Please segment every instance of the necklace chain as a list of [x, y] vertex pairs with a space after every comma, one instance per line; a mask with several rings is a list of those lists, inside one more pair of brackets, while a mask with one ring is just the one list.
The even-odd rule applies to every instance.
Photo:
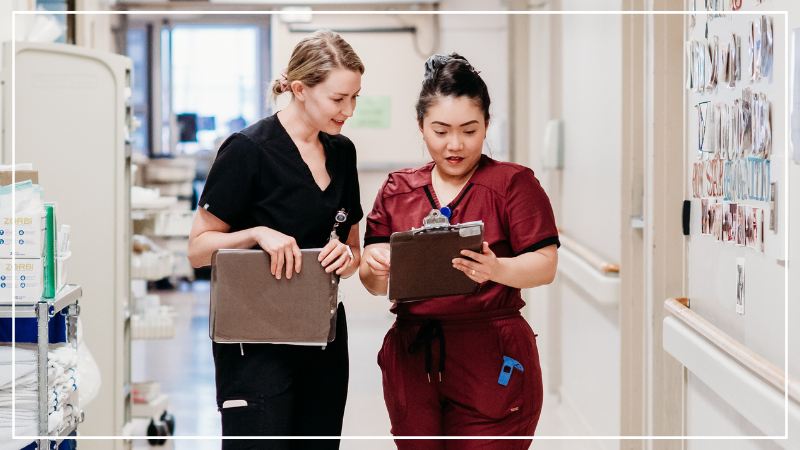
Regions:
[[[434, 172], [435, 169], [438, 174], [438, 168], [435, 164], [431, 174], [432, 178], [432, 183], [434, 190], [437, 194], [437, 197], [440, 201], [442, 207], [447, 206], [448, 202], [447, 204], [443, 203], [441, 198], [439, 198], [439, 191], [437, 188], [436, 175]], [[456, 196], [460, 192], [463, 187], [469, 182], [469, 178], [461, 184], [456, 191]]]

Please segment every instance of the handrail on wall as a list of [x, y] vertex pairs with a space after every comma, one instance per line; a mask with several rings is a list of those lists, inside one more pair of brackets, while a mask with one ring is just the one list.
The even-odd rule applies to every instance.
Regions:
[[559, 240], [564, 248], [568, 249], [582, 258], [591, 265], [602, 272], [609, 273], [619, 273], [619, 264], [606, 262], [599, 256], [587, 248], [567, 236], [566, 237], [560, 229], [559, 231]]
[[753, 351], [749, 349], [689, 309], [689, 300], [685, 298], [670, 298], [665, 301], [665, 309], [719, 347], [734, 359], [760, 376], [782, 392], [787, 384], [790, 397], [800, 404], [800, 381], [788, 376], [784, 371], [775, 366]]
[[621, 285], [619, 275], [619, 265], [605, 262], [597, 255], [560, 232], [559, 236], [562, 246], [559, 255], [558, 271], [581, 287], [600, 304], [607, 305], [615, 305], [619, 303], [621, 294]]

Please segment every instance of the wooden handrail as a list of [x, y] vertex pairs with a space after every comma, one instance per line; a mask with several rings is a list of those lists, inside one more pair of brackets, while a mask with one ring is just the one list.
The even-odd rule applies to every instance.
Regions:
[[785, 384], [788, 384], [789, 397], [800, 404], [800, 381], [788, 376], [785, 372], [771, 363], [695, 313], [688, 308], [689, 302], [686, 298], [670, 298], [665, 301], [665, 309], [720, 348], [734, 359], [760, 376], [782, 392], [784, 392]]
[[591, 265], [601, 271], [607, 273], [619, 273], [619, 264], [609, 263], [605, 261], [599, 256], [587, 248], [567, 236], [559, 229], [559, 239], [562, 245], [585, 260]]

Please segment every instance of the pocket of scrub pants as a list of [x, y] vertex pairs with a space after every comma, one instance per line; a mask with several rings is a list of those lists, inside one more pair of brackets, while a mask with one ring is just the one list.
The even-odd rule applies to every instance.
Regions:
[[[475, 346], [480, 347], [479, 351], [475, 352], [477, 357], [473, 360], [475, 381], [477, 385], [473, 391], [473, 405], [477, 412], [486, 417], [495, 420], [503, 419], [512, 414], [519, 414], [528, 408], [527, 379], [530, 375], [529, 370], [534, 371], [539, 369], [532, 367], [528, 367], [530, 360], [525, 353], [526, 346], [518, 344], [515, 336], [503, 328], [491, 328], [482, 333], [481, 339], [473, 341]], [[512, 358], [520, 363], [523, 367], [524, 371], [513, 369], [507, 385], [499, 384], [500, 375], [504, 365], [504, 355]]]
[[403, 369], [403, 359], [405, 355], [401, 337], [399, 331], [393, 326], [387, 333], [384, 339], [383, 345], [378, 354], [378, 363], [382, 372], [382, 382], [384, 398], [390, 418], [392, 422], [401, 422], [405, 419], [407, 412], [407, 405]]
[[263, 400], [251, 397], [247, 398], [240, 397], [228, 400], [236, 403], [243, 401], [248, 404], [239, 406], [223, 407], [224, 403], [219, 408], [222, 418], [222, 432], [223, 436], [258, 436], [271, 434], [269, 428], [266, 426], [271, 418]]

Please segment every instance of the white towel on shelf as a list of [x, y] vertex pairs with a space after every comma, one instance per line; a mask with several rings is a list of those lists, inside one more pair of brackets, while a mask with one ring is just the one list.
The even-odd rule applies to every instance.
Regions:
[[[22, 377], [30, 373], [35, 373], [37, 366], [37, 354], [35, 350], [25, 349], [26, 348], [15, 347], [15, 360], [14, 375], [18, 378]], [[12, 364], [11, 360], [12, 354], [12, 347], [8, 346], [0, 346], [0, 389], [10, 388], [12, 380]]]
[[[28, 440], [12, 439], [11, 428], [12, 417], [10, 409], [0, 409], [0, 450], [18, 450], [23, 448], [30, 444], [34, 440]], [[16, 421], [16, 436], [33, 436], [38, 435], [37, 414], [35, 411], [25, 410], [17, 410], [15, 419]], [[77, 419], [73, 414], [73, 408], [66, 407], [53, 412], [48, 415], [48, 432], [51, 432], [62, 429], [74, 423]]]
[[[69, 368], [74, 368], [78, 362], [78, 352], [75, 348], [64, 346], [48, 351], [48, 378], [51, 385]], [[37, 354], [35, 350], [16, 348], [14, 374], [17, 380], [17, 386], [24, 385], [31, 382], [36, 383]], [[12, 376], [12, 365], [11, 360], [12, 348], [8, 346], [0, 346], [0, 390], [11, 388]]]
[[[0, 450], [19, 450], [29, 445], [33, 440], [12, 439], [11, 418], [11, 409], [0, 409]], [[16, 410], [15, 436], [34, 436], [38, 434], [37, 419], [37, 415], [36, 411], [24, 410]]]

